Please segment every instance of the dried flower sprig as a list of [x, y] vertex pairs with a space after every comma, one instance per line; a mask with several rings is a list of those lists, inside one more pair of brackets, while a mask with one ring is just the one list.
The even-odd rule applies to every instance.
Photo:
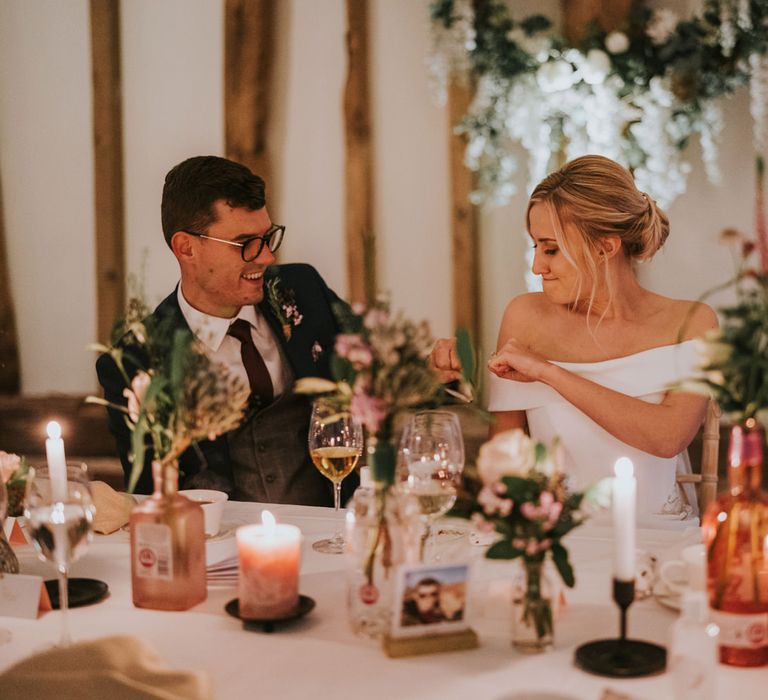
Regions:
[[146, 315], [147, 307], [140, 299], [132, 298], [129, 302], [125, 319], [116, 326], [112, 345], [94, 345], [91, 349], [111, 355], [125, 382], [124, 395], [128, 401], [125, 406], [109, 402], [99, 397], [88, 397], [86, 401], [107, 406], [125, 413], [126, 424], [131, 432], [131, 460], [133, 465], [127, 489], [132, 492], [143, 469], [148, 442], [152, 449], [154, 458], [167, 466], [173, 466], [186, 449], [201, 439], [212, 439], [237, 427], [242, 420], [249, 392], [243, 382], [209, 357], [203, 344], [186, 328], [180, 329], [172, 318], [158, 319]]

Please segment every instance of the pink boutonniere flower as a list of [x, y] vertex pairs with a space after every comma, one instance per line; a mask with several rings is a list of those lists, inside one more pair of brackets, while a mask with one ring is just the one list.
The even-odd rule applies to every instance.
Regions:
[[266, 283], [267, 291], [267, 297], [274, 314], [281, 324], [283, 333], [287, 342], [291, 339], [293, 328], [299, 326], [303, 320], [303, 316], [299, 311], [293, 290], [286, 290], [282, 288], [279, 277], [276, 277]]

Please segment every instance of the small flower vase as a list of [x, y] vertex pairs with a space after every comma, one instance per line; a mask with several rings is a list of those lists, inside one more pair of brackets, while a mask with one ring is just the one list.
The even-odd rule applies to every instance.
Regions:
[[[398, 490], [385, 481], [376, 480], [373, 487], [358, 488], [347, 506], [347, 528], [346, 539], [348, 612], [353, 633], [370, 638], [380, 638], [390, 630], [396, 567], [403, 563], [418, 563], [421, 537], [420, 511], [416, 498]], [[375, 478], [394, 473], [395, 450], [389, 444], [385, 448], [380, 443], [368, 446], [368, 463]]]
[[19, 574], [19, 562], [17, 557], [6, 537], [1, 520], [0, 523], [0, 575], [5, 574]]
[[132, 509], [130, 517], [131, 566], [133, 602], [136, 607], [164, 610], [187, 610], [207, 598], [204, 516], [201, 506], [178, 493], [178, 469], [176, 464], [165, 465], [156, 460], [152, 465], [155, 492]]
[[553, 613], [553, 587], [546, 572], [543, 559], [528, 560], [524, 558], [522, 562], [522, 569], [514, 581], [512, 599], [512, 646], [520, 652], [528, 654], [540, 653], [553, 646], [554, 638]]

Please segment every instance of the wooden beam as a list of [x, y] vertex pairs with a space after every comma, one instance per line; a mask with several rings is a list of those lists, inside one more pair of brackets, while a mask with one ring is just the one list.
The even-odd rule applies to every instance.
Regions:
[[469, 86], [452, 83], [448, 90], [449, 148], [451, 200], [451, 218], [453, 265], [453, 307], [455, 328], [463, 327], [470, 333], [475, 343], [480, 341], [480, 316], [479, 239], [476, 207], [470, 202], [469, 197], [474, 188], [474, 174], [463, 164], [467, 144], [466, 136], [454, 134], [454, 127], [468, 111], [473, 92]]
[[269, 195], [271, 183], [271, 168], [268, 139], [268, 131], [273, 88], [272, 82], [276, 9], [275, 0], [225, 0], [225, 52], [224, 71], [225, 150], [227, 158], [245, 165], [266, 181]]
[[2, 200], [2, 189], [0, 185], [0, 394], [18, 394], [20, 390], [20, 374], [15, 315], [11, 292], [9, 274], [10, 266], [6, 250]]
[[348, 70], [344, 96], [344, 112], [346, 155], [346, 217], [347, 263], [349, 286], [350, 301], [371, 304], [377, 293], [375, 242], [373, 226], [372, 144], [368, 70], [369, 61], [368, 36], [368, 0], [346, 0], [347, 28]]
[[125, 313], [125, 260], [121, 81], [120, 52], [120, 28], [119, 3], [114, 0], [90, 0], [92, 52], [94, 167], [96, 279], [97, 285], [97, 336], [102, 342], [109, 339], [114, 322]]
[[627, 18], [635, 0], [561, 0], [561, 8], [563, 19], [564, 34], [571, 44], [577, 45], [583, 39], [588, 24], [594, 20], [606, 31], [610, 31], [620, 28]]

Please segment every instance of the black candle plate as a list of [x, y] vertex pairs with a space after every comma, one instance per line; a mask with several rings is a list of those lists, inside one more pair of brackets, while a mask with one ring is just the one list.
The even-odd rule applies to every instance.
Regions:
[[629, 639], [604, 639], [585, 644], [577, 648], [575, 655], [575, 663], [581, 669], [594, 674], [617, 678], [639, 677], [657, 674], [663, 672], [666, 667], [666, 651], [663, 647], [647, 642]]
[[275, 625], [297, 619], [306, 615], [315, 607], [315, 601], [311, 597], [303, 595], [299, 595], [298, 605], [295, 608], [280, 618], [268, 619], [264, 619], [244, 618], [240, 616], [239, 609], [239, 599], [235, 598], [229, 601], [225, 606], [225, 611], [230, 615], [238, 619], [242, 620], [244, 629], [251, 630], [261, 630], [265, 632], [270, 633], [274, 631]]
[[[69, 578], [67, 583], [68, 597], [68, 608], [75, 608], [85, 606], [99, 602], [107, 596], [109, 592], [108, 584], [100, 580], [88, 578]], [[60, 607], [58, 579], [45, 580], [45, 585], [51, 602], [52, 608], [56, 610]]]

